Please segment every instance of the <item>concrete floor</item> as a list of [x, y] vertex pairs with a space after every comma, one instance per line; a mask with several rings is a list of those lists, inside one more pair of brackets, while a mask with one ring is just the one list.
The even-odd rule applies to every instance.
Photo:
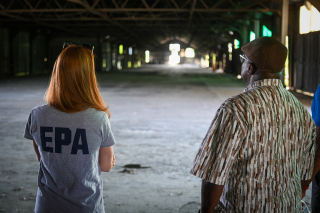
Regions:
[[[175, 67], [150, 65], [131, 71], [125, 70], [114, 73], [99, 74], [100, 89], [104, 100], [110, 107], [112, 129], [117, 140], [115, 147], [116, 165], [110, 173], [103, 173], [105, 210], [111, 213], [139, 212], [166, 213], [180, 212], [185, 213], [197, 212], [200, 205], [200, 179], [193, 176], [189, 173], [195, 155], [217, 109], [224, 100], [233, 95], [240, 93], [244, 88], [246, 84], [232, 76], [213, 73], [209, 70], [190, 66], [181, 66]], [[33, 212], [37, 186], [38, 163], [31, 142], [23, 138], [24, 127], [30, 111], [34, 106], [45, 104], [43, 99], [49, 80], [48, 76], [0, 80], [0, 212]], [[132, 174], [123, 172], [125, 164], [138, 164], [147, 168], [131, 170]], [[311, 99], [300, 95], [302, 100], [310, 110]], [[310, 198], [306, 197], [308, 203]]]

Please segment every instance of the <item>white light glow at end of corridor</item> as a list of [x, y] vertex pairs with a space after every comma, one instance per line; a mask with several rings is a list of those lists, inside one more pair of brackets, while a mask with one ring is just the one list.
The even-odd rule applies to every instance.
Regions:
[[145, 62], [148, 63], [149, 63], [150, 58], [150, 54], [149, 50], [146, 50], [145, 53]]
[[169, 57], [169, 64], [172, 65], [178, 65], [176, 64], [180, 63], [180, 56], [178, 55], [178, 51], [174, 51], [176, 50], [172, 51], [172, 53]]
[[185, 54], [187, 58], [194, 58], [195, 56], [195, 52], [193, 48], [186, 48]]
[[169, 44], [169, 50], [171, 51], [171, 55], [169, 57], [169, 64], [172, 65], [176, 65], [180, 63], [180, 57], [178, 52], [180, 51], [180, 44], [176, 43], [172, 44]]

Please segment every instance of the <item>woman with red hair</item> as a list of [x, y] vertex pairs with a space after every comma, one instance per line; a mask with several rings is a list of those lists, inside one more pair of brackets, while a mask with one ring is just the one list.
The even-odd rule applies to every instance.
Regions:
[[115, 140], [109, 123], [110, 113], [99, 92], [95, 72], [93, 46], [86, 44], [79, 45], [73, 42], [65, 42], [62, 50], [55, 63], [50, 83], [46, 95], [47, 105], [39, 106], [31, 111], [26, 127], [24, 137], [33, 141], [33, 146], [40, 164], [38, 179], [38, 189], [35, 207], [35, 213], [73, 213], [104, 212], [103, 191], [103, 183], [100, 172], [109, 172], [115, 164], [115, 157], [113, 151]]

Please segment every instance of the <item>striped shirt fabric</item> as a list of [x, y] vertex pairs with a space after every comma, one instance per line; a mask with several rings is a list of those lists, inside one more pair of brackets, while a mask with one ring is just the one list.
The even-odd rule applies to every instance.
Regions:
[[226, 100], [219, 108], [195, 158], [191, 172], [194, 175], [217, 185], [224, 185], [224, 189], [215, 212], [274, 212], [278, 213], [283, 212], [288, 213], [301, 212], [301, 180], [308, 180], [312, 177], [315, 145], [315, 125], [309, 113], [301, 103], [288, 91], [284, 87], [279, 79], [264, 79], [250, 84], [244, 92]]

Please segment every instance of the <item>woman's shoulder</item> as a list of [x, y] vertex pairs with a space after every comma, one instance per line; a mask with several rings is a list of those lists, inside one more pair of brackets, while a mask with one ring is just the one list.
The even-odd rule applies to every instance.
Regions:
[[48, 110], [50, 107], [48, 104], [43, 104], [45, 105], [40, 105], [36, 107], [31, 110], [31, 113], [40, 113], [40, 112]]
[[88, 116], [96, 120], [104, 120], [108, 119], [108, 118], [107, 114], [103, 111], [92, 108], [88, 108], [87, 110], [81, 112], [83, 113], [87, 116]]
[[52, 117], [52, 116], [57, 118], [70, 119], [76, 120], [78, 118], [87, 120], [100, 121], [102, 122], [108, 119], [108, 117], [106, 113], [100, 110], [97, 110], [93, 108], [89, 108], [83, 111], [81, 111], [73, 113], [69, 113], [61, 111], [47, 104], [35, 107], [33, 110], [32, 108], [31, 114], [34, 116], [41, 116], [48, 117], [46, 116]]

